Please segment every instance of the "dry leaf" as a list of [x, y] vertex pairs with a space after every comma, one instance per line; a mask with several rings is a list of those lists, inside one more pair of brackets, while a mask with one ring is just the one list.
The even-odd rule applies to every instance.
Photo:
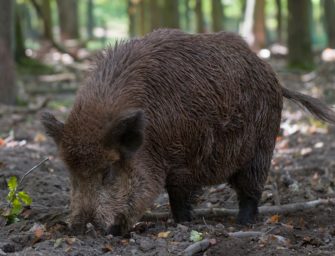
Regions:
[[111, 252], [113, 249], [112, 245], [108, 244], [105, 244], [103, 248], [103, 251], [106, 252]]
[[211, 238], [213, 239], [209, 239], [209, 243], [212, 245], [215, 245], [217, 242], [215, 238]]
[[39, 132], [35, 135], [34, 139], [35, 140], [33, 141], [38, 143], [46, 141], [46, 136], [43, 134]]
[[24, 208], [20, 215], [25, 219], [29, 218], [32, 212], [33, 211], [29, 208]]
[[63, 238], [60, 238], [56, 239], [54, 244], [54, 248], [58, 248], [62, 243], [63, 242]]
[[300, 153], [302, 155], [300, 156], [305, 156], [310, 154], [311, 152], [312, 154], [312, 148], [308, 147], [307, 148], [303, 148]]
[[157, 237], [160, 238], [167, 238], [171, 232], [169, 231], [165, 231], [167, 232], [162, 232], [158, 233]]
[[77, 239], [73, 237], [71, 238], [67, 238], [65, 239], [66, 243], [70, 245], [74, 244], [74, 243], [76, 240]]
[[293, 225], [287, 224], [282, 223], [281, 226], [291, 230], [295, 227]]
[[122, 245], [128, 245], [129, 241], [127, 239], [123, 239], [120, 241]]
[[36, 227], [34, 234], [35, 234], [35, 238], [36, 238], [40, 239], [43, 235], [44, 234], [44, 230], [40, 227], [38, 227], [37, 229]]
[[33, 245], [41, 241], [41, 239], [44, 233], [44, 229], [40, 226], [38, 226], [34, 229], [34, 233], [35, 237], [32, 242]]
[[281, 136], [277, 136], [276, 138], [276, 142], [279, 142], [283, 140], [283, 137]]
[[4, 141], [1, 137], [0, 140], [0, 146], [4, 146], [6, 144], [5, 139]]
[[274, 224], [279, 222], [279, 215], [275, 214], [276, 215], [272, 215], [267, 221], [268, 224]]

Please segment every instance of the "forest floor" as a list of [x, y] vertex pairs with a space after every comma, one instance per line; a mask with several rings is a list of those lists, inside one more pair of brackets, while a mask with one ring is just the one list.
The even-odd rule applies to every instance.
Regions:
[[[50, 160], [30, 174], [25, 180], [21, 188], [33, 198], [31, 208], [24, 209], [19, 222], [7, 225], [1, 220], [0, 235], [0, 255], [163, 255], [335, 255], [335, 204], [323, 204], [308, 210], [277, 214], [262, 214], [257, 224], [251, 227], [242, 227], [235, 224], [235, 216], [209, 217], [198, 218], [191, 222], [176, 225], [171, 219], [141, 222], [127, 237], [104, 236], [91, 232], [84, 236], [72, 236], [66, 225], [69, 203], [69, 174], [57, 154], [56, 145], [44, 135], [39, 118], [38, 105], [51, 95], [45, 107], [60, 119], [64, 120], [74, 99], [73, 91], [83, 79], [84, 67], [74, 69], [69, 66], [65, 75], [56, 77], [34, 76], [20, 76], [20, 82], [25, 88], [30, 106], [12, 108], [0, 107], [0, 136], [3, 142], [0, 148], [0, 196], [3, 201], [7, 193], [7, 182], [10, 176], [20, 177], [33, 166], [48, 156]], [[335, 197], [335, 128], [318, 121], [291, 103], [285, 101], [282, 122], [282, 131], [278, 137], [271, 170], [261, 201], [261, 206], [285, 205], [291, 203], [304, 202]], [[308, 74], [294, 73], [284, 70], [281, 61], [276, 60], [272, 63], [286, 87], [292, 88], [323, 99], [329, 104], [335, 104], [335, 63], [323, 64], [314, 72]], [[196, 208], [224, 207], [230, 209], [237, 209], [235, 192], [226, 184], [205, 188]], [[167, 194], [162, 194], [152, 207], [151, 212], [167, 211], [169, 207]], [[191, 241], [191, 232], [198, 235], [203, 251], [194, 254], [185, 250], [197, 241]], [[57, 94], [51, 92], [59, 90]]]

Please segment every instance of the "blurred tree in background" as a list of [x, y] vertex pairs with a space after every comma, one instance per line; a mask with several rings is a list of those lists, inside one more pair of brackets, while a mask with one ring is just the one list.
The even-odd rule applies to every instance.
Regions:
[[217, 32], [222, 30], [224, 27], [224, 13], [223, 4], [221, 0], [212, 0], [212, 22], [212, 28], [213, 32]]
[[[64, 41], [70, 39], [78, 39], [79, 37], [78, 15], [78, 1], [76, 0], [57, 0], [58, 13], [59, 17], [59, 21], [60, 33], [62, 41]], [[43, 2], [47, 2], [49, 1], [45, 1]]]
[[14, 34], [15, 18], [14, 9], [15, 2], [11, 0], [0, 0], [1, 7], [0, 10], [0, 61], [1, 59], [0, 68], [0, 102], [7, 104], [14, 104], [16, 99], [15, 71], [14, 64], [13, 52]]
[[289, 14], [288, 19], [288, 51], [289, 49], [288, 59], [289, 65], [294, 68], [311, 69], [314, 65], [312, 50], [311, 37], [310, 20], [311, 4], [310, 0], [288, 0], [288, 10]]
[[[222, 30], [240, 33], [246, 40], [254, 51], [258, 52], [262, 49], [267, 48], [272, 51], [274, 45], [281, 45], [280, 51], [272, 53], [281, 55], [286, 58], [288, 67], [308, 70], [314, 67], [319, 53], [327, 47], [335, 49], [335, 0], [184, 0], [35, 0], [0, 0], [1, 5], [0, 44], [1, 70], [6, 76], [7, 82], [0, 81], [0, 89], [3, 95], [14, 95], [2, 97], [1, 102], [14, 102], [15, 97], [13, 55], [18, 67], [27, 66], [43, 60], [43, 56], [47, 55], [53, 49], [75, 61], [81, 61], [84, 57], [83, 53], [98, 50], [113, 42], [118, 38], [142, 36], [158, 28], [178, 28], [191, 33], [200, 33], [217, 32]], [[14, 56], [11, 52], [8, 48], [14, 49]]]
[[333, 0], [323, 0], [324, 18], [324, 24], [328, 39], [327, 46], [331, 48], [335, 48], [335, 1]]

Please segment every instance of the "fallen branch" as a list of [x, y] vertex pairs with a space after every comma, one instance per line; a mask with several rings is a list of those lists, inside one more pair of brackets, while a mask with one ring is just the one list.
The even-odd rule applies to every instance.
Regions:
[[[335, 198], [330, 198], [328, 199], [320, 199], [312, 201], [303, 202], [288, 204], [277, 206], [263, 206], [259, 207], [259, 214], [265, 215], [270, 214], [283, 214], [295, 212], [314, 208], [320, 205], [335, 205]], [[238, 214], [238, 209], [216, 208], [200, 208], [193, 211], [195, 217], [215, 217], [230, 216]], [[171, 216], [169, 212], [148, 212], [143, 216], [143, 220], [147, 221], [160, 220], [168, 219]]]
[[240, 231], [236, 232], [231, 232], [227, 234], [231, 237], [238, 238], [258, 237], [266, 234], [264, 232], [254, 231]]
[[2, 115], [17, 114], [33, 114], [46, 107], [51, 98], [47, 97], [40, 102], [34, 106], [24, 107], [18, 106], [14, 106], [0, 105], [0, 118]]
[[205, 251], [209, 247], [211, 243], [210, 243], [209, 239], [204, 239], [204, 240], [196, 242], [197, 243], [192, 244], [185, 249], [182, 254], [184, 256], [191, 256], [199, 252]]
[[81, 60], [75, 55], [77, 54], [74, 54], [69, 51], [62, 45], [58, 43], [54, 40], [51, 40], [52, 46], [58, 50], [58, 51], [62, 53], [67, 54], [72, 57], [74, 61], [80, 62]]
[[19, 188], [21, 184], [22, 184], [24, 180], [29, 174], [40, 166], [45, 162], [49, 160], [48, 156], [46, 159], [45, 157], [45, 159], [41, 161], [33, 167], [22, 176], [18, 184], [17, 188]]
[[39, 76], [39, 80], [42, 82], [57, 82], [72, 81], [76, 79], [76, 76], [72, 73], [59, 73], [61, 74], [44, 75]]

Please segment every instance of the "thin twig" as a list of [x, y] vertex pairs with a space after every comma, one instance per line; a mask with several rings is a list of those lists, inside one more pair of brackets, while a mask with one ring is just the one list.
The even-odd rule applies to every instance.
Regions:
[[[27, 176], [33, 171], [40, 166], [45, 162], [49, 160], [49, 158], [45, 158], [45, 159], [41, 161], [36, 165], [33, 167], [22, 176], [20, 180], [13, 193], [16, 194], [20, 186], [26, 177]], [[6, 202], [7, 207], [11, 207], [12, 202], [10, 200], [7, 204]]]
[[18, 189], [19, 187], [22, 183], [23, 181], [26, 177], [27, 176], [33, 171], [40, 166], [45, 162], [49, 160], [49, 158], [45, 158], [45, 159], [41, 161], [36, 165], [33, 167], [22, 176], [17, 187]]
[[273, 195], [274, 202], [276, 206], [279, 206], [280, 204], [280, 200], [279, 193], [278, 189], [277, 182], [274, 182], [271, 187], [271, 188]]

